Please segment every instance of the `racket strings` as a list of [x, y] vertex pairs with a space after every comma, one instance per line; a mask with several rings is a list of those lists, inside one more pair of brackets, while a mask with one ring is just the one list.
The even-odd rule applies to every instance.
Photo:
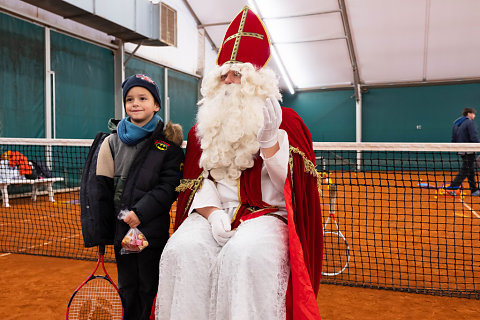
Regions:
[[79, 290], [75, 295], [70, 305], [68, 319], [77, 320], [113, 320], [122, 319], [122, 305], [120, 297], [117, 291], [109, 281], [102, 277], [98, 277], [89, 281], [83, 286]]

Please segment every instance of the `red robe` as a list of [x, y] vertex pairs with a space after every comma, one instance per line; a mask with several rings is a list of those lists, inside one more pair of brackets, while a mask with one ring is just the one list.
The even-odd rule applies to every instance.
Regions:
[[[289, 170], [284, 189], [285, 200], [288, 216], [289, 243], [291, 274], [290, 281], [287, 291], [287, 319], [320, 319], [316, 298], [320, 281], [323, 252], [323, 235], [322, 220], [317, 183], [317, 173], [315, 169], [315, 159], [310, 132], [296, 112], [287, 108], [282, 108], [283, 114], [283, 121], [280, 128], [287, 132], [290, 145], [290, 159]], [[190, 131], [188, 137], [183, 179], [179, 188], [181, 192], [178, 199], [175, 226], [175, 231], [185, 219], [195, 193], [199, 188], [202, 182], [202, 170], [199, 166], [199, 161], [201, 154], [200, 143], [196, 135], [196, 125]], [[240, 184], [241, 207], [232, 223], [232, 227], [238, 226], [242, 217], [249, 213], [247, 206], [262, 208], [269, 206], [261, 200], [261, 188], [259, 174], [262, 164], [262, 159], [257, 156], [254, 166], [242, 173]], [[270, 210], [266, 208], [265, 213]]]

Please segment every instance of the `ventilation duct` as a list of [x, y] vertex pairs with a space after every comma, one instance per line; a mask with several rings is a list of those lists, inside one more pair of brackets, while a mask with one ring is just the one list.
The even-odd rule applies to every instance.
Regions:
[[176, 11], [169, 7], [163, 4], [154, 4], [147, 0], [23, 0], [23, 1], [68, 19], [75, 21], [120, 39], [125, 42], [141, 43], [145, 45], [159, 46], [176, 45]]

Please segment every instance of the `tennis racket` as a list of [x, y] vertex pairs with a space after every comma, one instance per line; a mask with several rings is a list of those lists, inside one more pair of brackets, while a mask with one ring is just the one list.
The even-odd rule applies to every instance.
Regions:
[[326, 276], [335, 276], [341, 274], [348, 266], [350, 259], [350, 249], [347, 240], [339, 229], [335, 216], [336, 194], [336, 184], [331, 184], [329, 190], [329, 198], [330, 202], [329, 211], [329, 215], [324, 225], [324, 252], [323, 259], [322, 274]]
[[[68, 320], [121, 320], [123, 317], [123, 309], [121, 300], [118, 289], [106, 271], [104, 264], [105, 245], [99, 245], [99, 255], [97, 263], [93, 271], [81, 285], [74, 292], [68, 304], [66, 318]], [[94, 275], [101, 263], [105, 275]]]

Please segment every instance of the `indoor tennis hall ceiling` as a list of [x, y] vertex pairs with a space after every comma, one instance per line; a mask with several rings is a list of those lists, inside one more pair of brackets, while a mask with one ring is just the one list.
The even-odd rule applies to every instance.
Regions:
[[[471, 0], [314, 0], [186, 0], [216, 48], [220, 46], [229, 23], [247, 4], [261, 16], [269, 32], [271, 40], [288, 74], [282, 78], [282, 87], [287, 88], [286, 78], [290, 78], [294, 90], [362, 86], [419, 84], [427, 82], [449, 82], [480, 80], [480, 1]], [[280, 75], [279, 62], [272, 58], [270, 64]]]

